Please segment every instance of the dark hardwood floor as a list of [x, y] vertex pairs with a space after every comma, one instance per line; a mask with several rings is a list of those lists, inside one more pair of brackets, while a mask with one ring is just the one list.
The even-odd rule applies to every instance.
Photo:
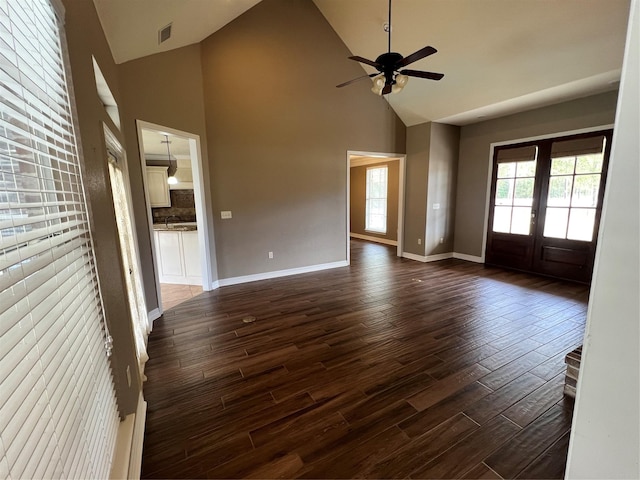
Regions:
[[[582, 343], [588, 293], [588, 287], [452, 259], [426, 264], [395, 257], [395, 248], [352, 240], [352, 265], [348, 267], [228, 287], [205, 293], [171, 309], [155, 322], [150, 338], [144, 392], [148, 405], [142, 476], [150, 478], [563, 478], [573, 404], [563, 397], [564, 355]], [[243, 323], [244, 316], [256, 316], [255, 323]]]

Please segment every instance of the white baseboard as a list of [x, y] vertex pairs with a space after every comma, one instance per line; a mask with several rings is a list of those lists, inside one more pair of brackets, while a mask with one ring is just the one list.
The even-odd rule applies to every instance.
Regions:
[[135, 418], [131, 447], [131, 452], [129, 460], [128, 475], [127, 479], [140, 479], [144, 439], [144, 434], [146, 422], [147, 403], [144, 399], [141, 391]]
[[384, 238], [377, 237], [354, 233], [349, 233], [350, 237], [378, 243], [380, 243], [393, 246], [397, 246], [397, 241], [395, 240], [391, 240]]
[[156, 308], [148, 312], [148, 318], [149, 324], [152, 324], [152, 322], [159, 318], [162, 314], [159, 308]]
[[472, 262], [479, 263], [484, 263], [484, 258], [479, 256], [475, 256], [459, 253], [454, 252], [453, 254], [453, 258], [460, 259]]
[[128, 478], [129, 467], [131, 454], [133, 433], [135, 420], [135, 414], [131, 414], [119, 423], [117, 433], [115, 450], [110, 473], [109, 480], [119, 480]]
[[437, 261], [452, 258], [454, 254], [451, 252], [444, 253], [425, 256], [418, 255], [406, 252], [402, 252], [402, 256], [409, 259], [425, 263]]
[[407, 252], [402, 252], [402, 257], [404, 258], [425, 263], [427, 260], [426, 261], [426, 256], [423, 256]]
[[110, 473], [110, 480], [121, 480], [140, 479], [142, 460], [142, 456], [146, 418], [147, 404], [140, 391], [138, 406], [136, 412], [129, 415], [119, 423], [114, 456]]
[[233, 285], [287, 276], [314, 272], [329, 269], [348, 266], [347, 261], [338, 261], [329, 263], [313, 265], [309, 266], [276, 271], [267, 272], [243, 276], [226, 278], [227, 279], [219, 279], [218, 283], [220, 287]]
[[430, 255], [426, 256], [427, 262], [439, 261], [441, 260], [453, 258], [453, 252], [448, 252], [446, 253]]
[[220, 283], [219, 280], [216, 280], [212, 282], [210, 286], [210, 290], [215, 290], [219, 288], [220, 287]]

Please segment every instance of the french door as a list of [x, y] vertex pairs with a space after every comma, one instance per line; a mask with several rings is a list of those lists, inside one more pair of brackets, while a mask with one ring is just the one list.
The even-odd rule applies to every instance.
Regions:
[[612, 130], [536, 141], [495, 148], [487, 240], [486, 263], [587, 283], [591, 280], [609, 156], [611, 147]]

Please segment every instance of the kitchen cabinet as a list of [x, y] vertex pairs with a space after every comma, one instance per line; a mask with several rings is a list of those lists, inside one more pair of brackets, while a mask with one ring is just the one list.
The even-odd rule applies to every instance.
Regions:
[[155, 166], [146, 166], [147, 178], [147, 184], [150, 204], [152, 208], [159, 207], [170, 207], [171, 205], [169, 190], [169, 186], [167, 181], [168, 177], [167, 167]]
[[179, 231], [168, 229], [163, 229], [154, 231], [158, 267], [159, 279], [160, 283], [195, 285], [202, 285], [201, 264], [199, 254], [199, 248], [197, 230], [185, 231]]

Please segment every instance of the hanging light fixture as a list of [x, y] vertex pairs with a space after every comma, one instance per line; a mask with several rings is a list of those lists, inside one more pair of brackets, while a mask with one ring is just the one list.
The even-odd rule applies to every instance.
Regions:
[[171, 157], [170, 148], [170, 142], [167, 135], [165, 133], [165, 140], [162, 141], [162, 143], [166, 143], [167, 147], [167, 154], [169, 163], [168, 172], [168, 176], [167, 183], [173, 185], [179, 183], [177, 178], [175, 176], [177, 169], [177, 162], [172, 161]]

